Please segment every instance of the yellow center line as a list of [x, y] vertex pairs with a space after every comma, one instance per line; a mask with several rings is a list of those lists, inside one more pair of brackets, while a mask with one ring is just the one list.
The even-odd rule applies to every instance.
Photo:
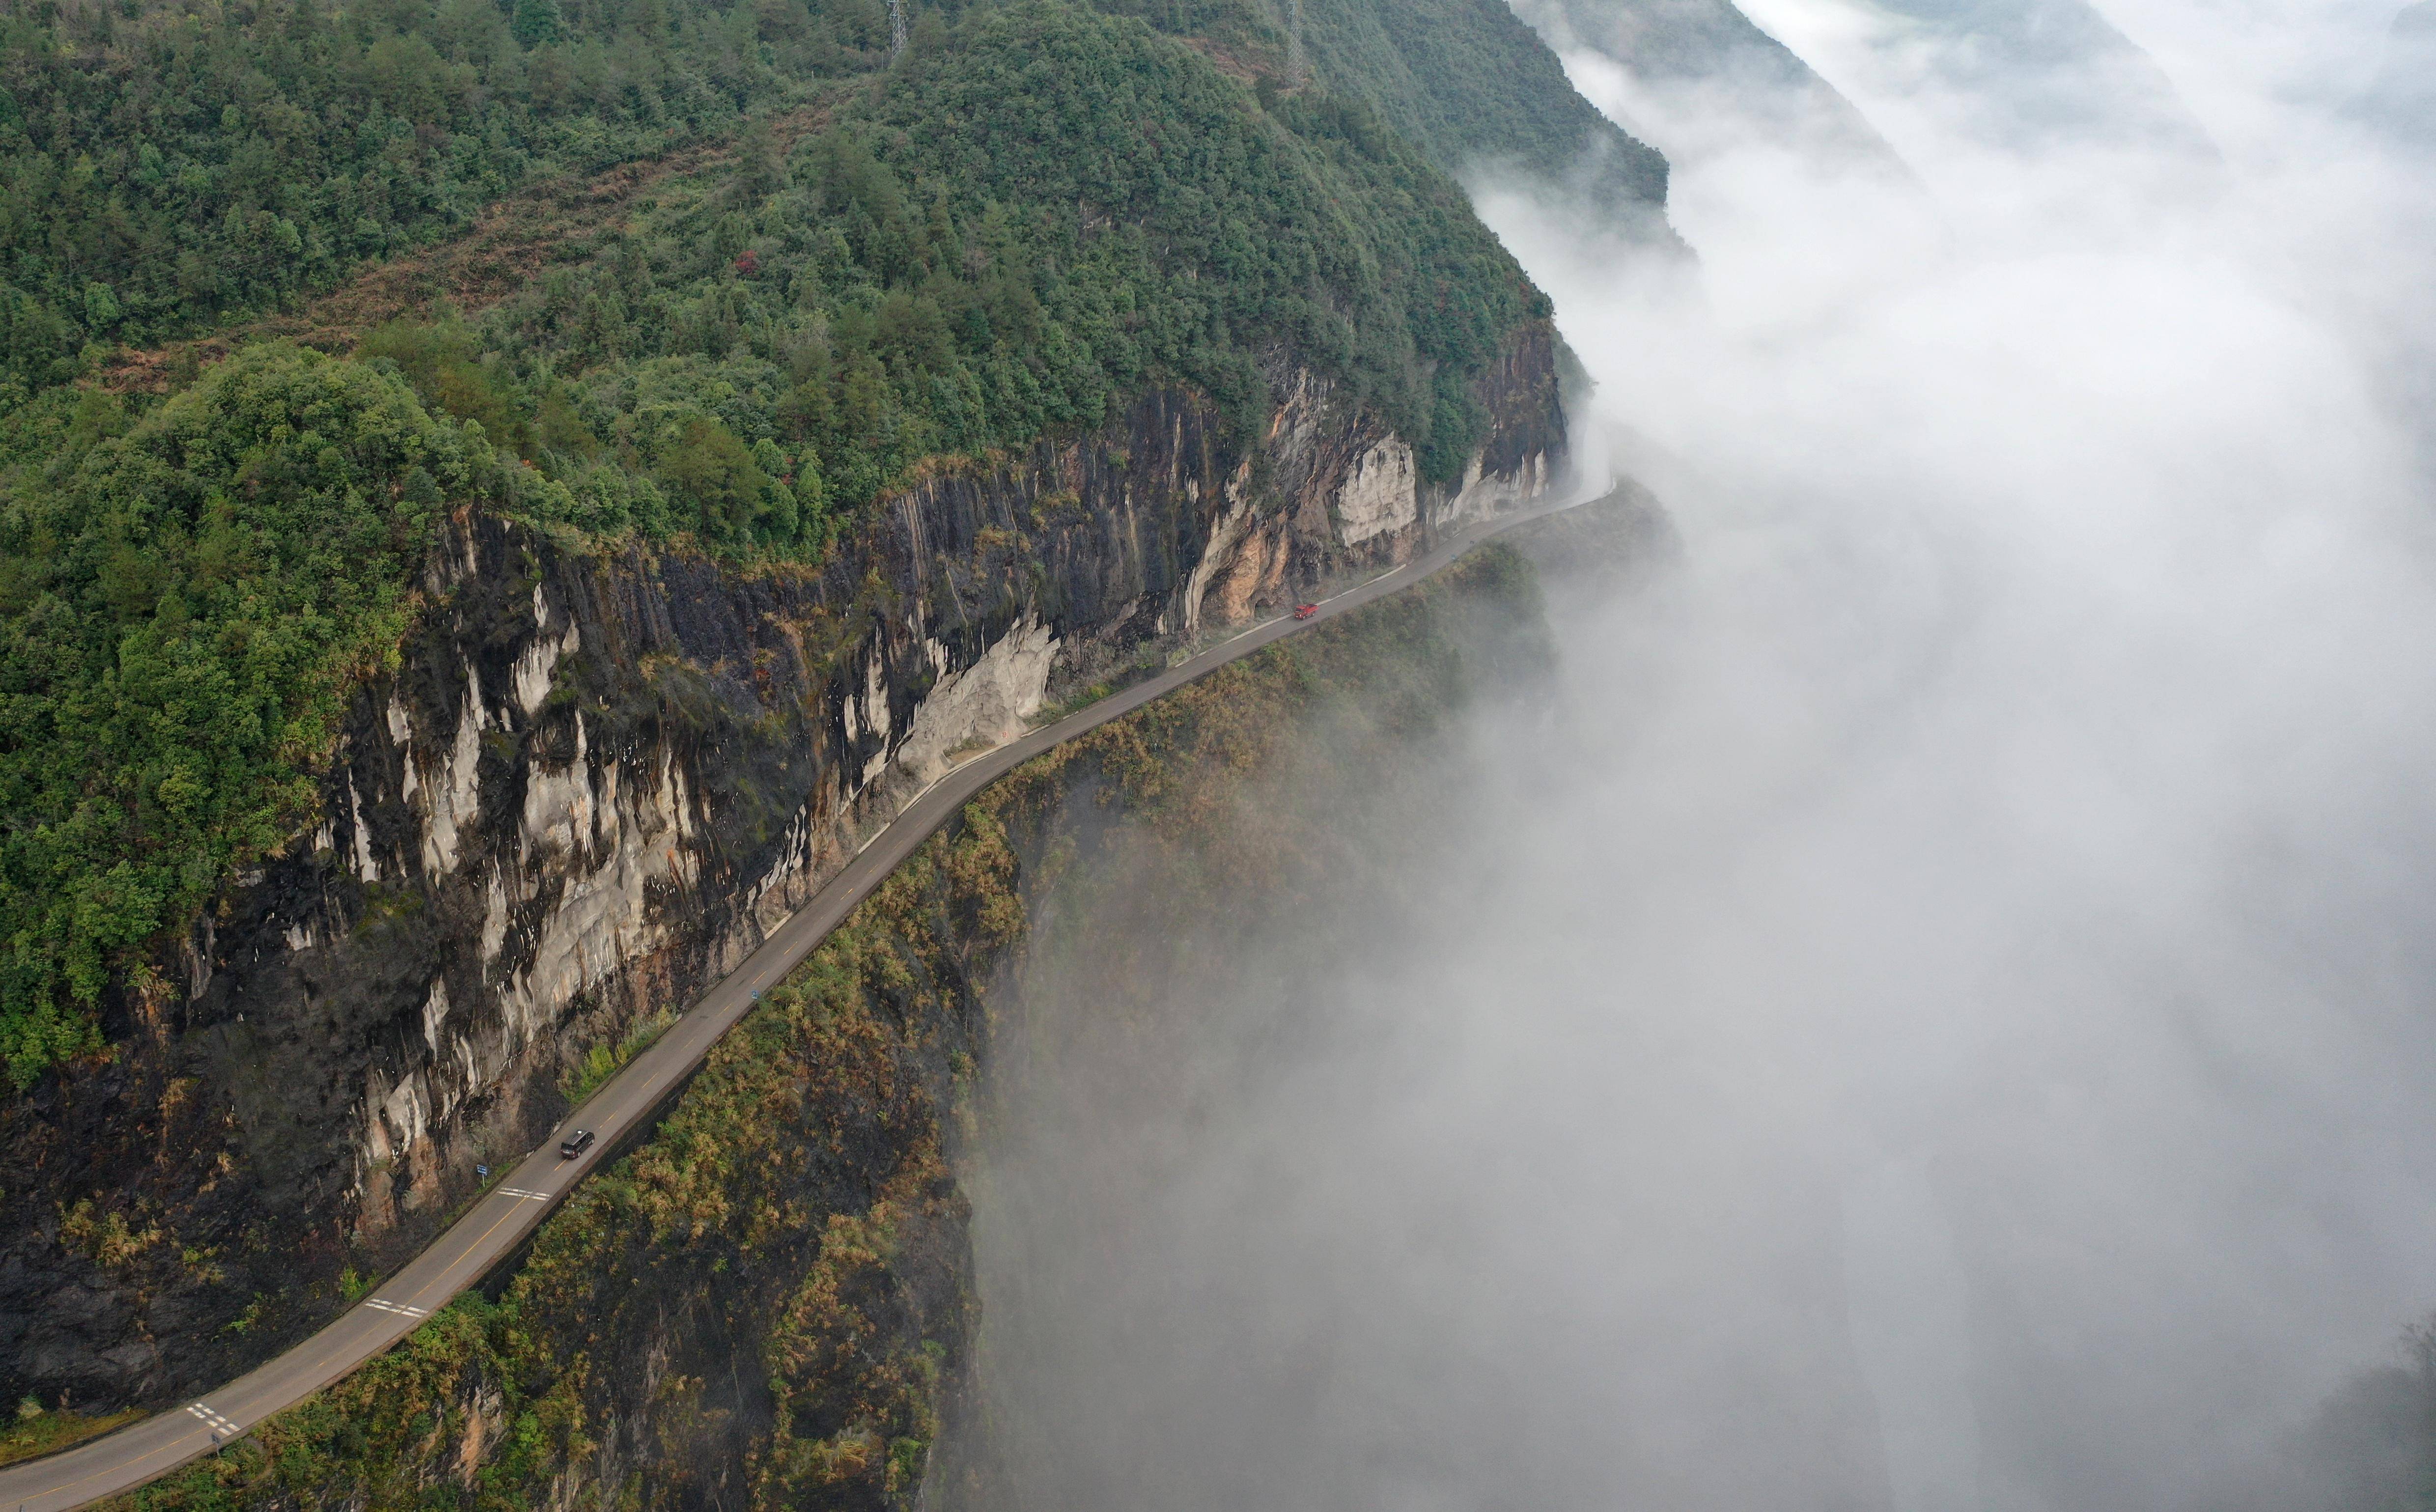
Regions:
[[[496, 1228], [517, 1214], [523, 1204], [524, 1199], [511, 1199], [508, 1207], [498, 1219], [465, 1249], [457, 1259], [461, 1260], [475, 1251], [496, 1232]], [[413, 1306], [414, 1299], [430, 1290], [432, 1283], [427, 1281], [407, 1300]], [[442, 1268], [444, 1272], [448, 1265], [444, 1264]]]

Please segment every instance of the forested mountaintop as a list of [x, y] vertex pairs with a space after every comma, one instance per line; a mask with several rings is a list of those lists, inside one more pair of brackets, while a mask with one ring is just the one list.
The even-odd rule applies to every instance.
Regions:
[[1495, 0], [1303, 0], [1300, 22], [1260, 0], [944, 0], [910, 7], [910, 44], [896, 55], [883, 0], [106, 0], [45, 4], [0, 16], [0, 1049], [17, 1086], [101, 1042], [100, 1017], [222, 882], [298, 835], [343, 690], [393, 652], [434, 522], [468, 504], [595, 541], [638, 537], [742, 560], [817, 563], [887, 488], [935, 463], [1101, 423], [1122, 399], [1164, 383], [1197, 388], [1249, 427], [1268, 407], [1262, 355], [1289, 348], [1413, 442], [1427, 478], [1452, 478], [1483, 425], [1471, 383], [1544, 301], [1475, 218], [1445, 169], [1482, 155], [1560, 174], [1586, 158], [1655, 215], [1663, 165], [1566, 91], [1552, 56]]
[[[740, 115], [809, 104], [887, 65], [891, 26], [884, 0], [377, 0], [352, 6], [307, 0], [45, 3], [0, 18], [0, 363], [22, 391], [72, 377], [91, 342], [148, 345], [219, 319], [273, 309], [365, 261], [407, 252], [477, 223], [485, 205], [526, 184], [732, 138]], [[1302, 87], [1301, 35], [1324, 92], [1359, 100], [1447, 171], [1488, 156], [1557, 175], [1592, 147], [1616, 160], [1632, 193], [1662, 198], [1663, 162], [1596, 116], [1505, 7], [1477, 0], [1302, 0], [1307, 22], [1280, 26], [1267, 0], [1109, 0], [1100, 7], [1192, 39], [1235, 71]], [[993, 8], [989, 0], [936, 0], [913, 11], [916, 56], [948, 45], [957, 22]]]

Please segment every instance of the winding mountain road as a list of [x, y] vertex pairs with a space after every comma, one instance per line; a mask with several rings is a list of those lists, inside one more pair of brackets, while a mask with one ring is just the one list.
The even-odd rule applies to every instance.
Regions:
[[[1264, 647], [1433, 576], [1477, 544], [1588, 500], [1575, 497], [1465, 525], [1412, 562], [1324, 600], [1313, 620], [1273, 619], [1005, 746], [982, 754], [940, 778], [869, 840], [858, 855], [735, 970], [711, 989], [415, 1259], [333, 1322], [294, 1347], [207, 1396], [57, 1454], [0, 1469], [0, 1512], [61, 1512], [133, 1489], [238, 1438], [252, 1426], [331, 1384], [399, 1341], [510, 1254], [568, 1191], [614, 1151], [699, 1067], [714, 1044], [749, 1011], [757, 993], [784, 979], [893, 871], [980, 790], [1016, 767]], [[580, 1159], [562, 1160], [557, 1144], [580, 1125], [598, 1138]]]

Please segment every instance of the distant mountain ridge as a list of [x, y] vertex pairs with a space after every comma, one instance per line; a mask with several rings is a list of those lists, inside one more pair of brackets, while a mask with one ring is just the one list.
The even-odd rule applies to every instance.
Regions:
[[1577, 45], [1615, 61], [1638, 88], [1660, 92], [1715, 87], [1730, 91], [1736, 108], [1778, 140], [1900, 169], [1900, 159], [1858, 109], [1788, 46], [1752, 21], [1731, 0], [1516, 0], [1516, 9], [1557, 46]]
[[1981, 132], [2009, 146], [2132, 146], [2218, 158], [2218, 148], [2160, 64], [2087, 0], [1874, 0], [1878, 9], [1916, 24], [1918, 37], [1931, 43], [1935, 73], [1941, 82], [1975, 102]]
[[1296, 0], [1292, 9], [1299, 45], [1323, 81], [1365, 95], [1390, 127], [1458, 176], [1477, 166], [1504, 164], [1552, 183], [1565, 183], [1621, 217], [1628, 229], [1662, 241], [1674, 239], [1663, 219], [1669, 171], [1666, 157], [1600, 113], [1572, 88], [1556, 55], [1503, 0], [1401, 0], [1384, 6], [1366, 0]]
[[2382, 67], [2359, 104], [2359, 114], [2394, 140], [2421, 147], [2436, 146], [2436, 0], [2422, 0], [2403, 10], [2392, 23]]

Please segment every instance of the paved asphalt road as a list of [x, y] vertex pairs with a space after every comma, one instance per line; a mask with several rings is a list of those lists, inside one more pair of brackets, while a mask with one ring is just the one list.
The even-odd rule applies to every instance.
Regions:
[[[1314, 621], [1271, 620], [1005, 747], [980, 756], [938, 780], [877, 835], [850, 863], [729, 976], [712, 989], [418, 1257], [350, 1311], [293, 1348], [204, 1398], [58, 1454], [0, 1469], [0, 1508], [15, 1512], [60, 1512], [134, 1488], [237, 1438], [251, 1427], [330, 1384], [401, 1339], [511, 1252], [566, 1193], [698, 1067], [716, 1041], [750, 1009], [756, 993], [781, 981], [889, 874], [979, 791], [1017, 766], [1275, 641], [1410, 585], [1442, 568], [1474, 545], [1571, 504], [1537, 508], [1473, 523], [1404, 566], [1325, 600]], [[598, 1140], [580, 1159], [561, 1160], [557, 1143], [578, 1126], [595, 1131]]]

